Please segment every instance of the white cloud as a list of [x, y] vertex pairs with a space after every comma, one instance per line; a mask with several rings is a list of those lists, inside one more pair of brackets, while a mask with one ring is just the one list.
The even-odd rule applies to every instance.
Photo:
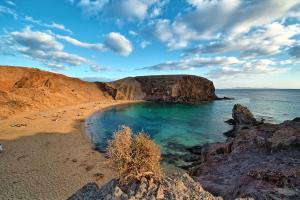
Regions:
[[115, 52], [124, 56], [128, 56], [133, 50], [133, 48], [131, 42], [124, 36], [119, 33], [112, 32], [108, 34], [107, 34], [105, 39], [104, 44], [100, 43], [89, 43], [83, 42], [69, 36], [57, 35], [56, 34], [56, 38], [63, 40], [72, 44], [73, 45], [83, 48], [89, 49], [102, 52], [110, 50], [110, 51]]
[[212, 42], [207, 45], [202, 45], [186, 50], [186, 54], [191, 54], [191, 55], [207, 53], [221, 53], [232, 52], [236, 51], [240, 52], [241, 56], [258, 56], [271, 55], [279, 53], [284, 49], [291, 46], [295, 45], [297, 40], [293, 37], [300, 34], [300, 24], [293, 24], [285, 26], [277, 22], [269, 24], [259, 28], [253, 32], [245, 34], [240, 34], [236, 36], [232, 37], [227, 37], [222, 41], [216, 42]]
[[235, 57], [192, 57], [194, 58], [182, 59], [178, 61], [170, 61], [156, 65], [142, 68], [140, 69], [147, 70], [188, 70], [197, 68], [210, 67], [222, 66], [224, 65], [229, 66], [234, 65], [241, 64], [242, 61], [240, 61]]
[[129, 32], [130, 35], [137, 36], [138, 35], [135, 31], [131, 30]]
[[106, 37], [104, 42], [105, 46], [111, 50], [121, 54], [121, 55], [128, 56], [133, 50], [133, 48], [131, 42], [124, 36], [119, 33], [114, 32], [110, 32]]
[[143, 40], [143, 42], [142, 40], [140, 44], [141, 48], [143, 48], [143, 49], [147, 47], [150, 43], [149, 41]]
[[216, 39], [221, 36], [226, 37], [232, 37], [249, 31], [254, 28], [269, 24], [277, 20], [292, 16], [296, 7], [300, 5], [300, 2], [296, 0], [285, 1], [275, 0], [264, 0], [266, 1], [258, 0], [247, 1], [239, 0], [226, 0], [228, 1], [216, 0], [205, 1], [199, 0], [187, 0], [193, 8], [187, 13], [179, 15], [173, 20], [158, 20], [150, 25], [149, 31], [151, 31], [159, 40], [167, 45], [171, 49], [175, 49], [184, 48], [188, 46], [190, 42], [194, 41], [210, 39]]
[[[146, 18], [150, 9], [154, 15], [158, 16], [160, 12], [158, 11], [160, 6], [165, 5], [161, 1], [163, 0], [80, 0], [76, 1], [76, 5], [81, 8], [84, 14], [88, 16], [100, 15], [104, 15], [110, 17], [122, 18], [126, 19], [137, 20], [142, 20]], [[150, 8], [156, 5], [155, 9], [151, 10]], [[75, 4], [74, 0], [72, 4]]]
[[6, 3], [12, 6], [16, 6], [16, 4], [12, 1], [7, 0]]
[[35, 32], [33, 31], [28, 27], [27, 27], [21, 32], [12, 32], [11, 35], [16, 42], [23, 46], [25, 46], [30, 49], [33, 50], [55, 50], [59, 51], [63, 49], [63, 45], [61, 43], [57, 42], [53, 36], [42, 32], [36, 31]]
[[284, 73], [288, 71], [290, 69], [287, 67], [281, 67], [277, 66], [279, 63], [273, 61], [268, 59], [261, 59], [259, 60], [254, 60], [246, 62], [239, 66], [223, 66], [214, 70], [210, 71], [208, 74], [209, 77], [213, 78], [226, 79], [236, 77], [234, 78], [241, 77], [248, 78], [251, 76], [265, 75], [276, 74]]
[[0, 5], [0, 16], [2, 14], [6, 14], [11, 15], [14, 19], [18, 19], [18, 15], [17, 15], [16, 11], [10, 8]]
[[94, 44], [90, 43], [85, 43], [73, 38], [69, 36], [56, 35], [57, 38], [64, 40], [76, 46], [79, 46], [80, 47], [89, 49], [99, 51], [105, 51], [106, 49], [106, 48], [103, 44], [99, 43]]
[[37, 25], [49, 28], [56, 29], [67, 32], [67, 33], [72, 34], [72, 31], [64, 26], [65, 25], [53, 22], [50, 24], [44, 23], [39, 20], [37, 20], [29, 16], [25, 16], [24, 19], [25, 20], [32, 23], [37, 24]]
[[57, 41], [54, 35], [43, 32], [37, 31], [33, 31], [28, 27], [27, 27], [21, 31], [16, 31], [9, 34], [7, 38], [12, 45], [6, 47], [11, 48], [16, 52], [20, 53], [25, 56], [37, 61], [55, 70], [61, 69], [65, 69], [69, 66], [77, 66], [85, 64], [91, 67], [91, 69], [104, 70], [107, 68], [102, 67], [95, 63], [85, 58], [75, 54], [69, 53], [64, 51], [64, 45]]
[[289, 60], [289, 62], [275, 61], [268, 59], [255, 59], [249, 60], [241, 59], [234, 57], [218, 56], [220, 57], [202, 57], [194, 56], [196, 57], [186, 58], [176, 61], [170, 61], [152, 66], [140, 68], [140, 70], [152, 70], [156, 71], [167, 70], [191, 70], [199, 68], [205, 68], [210, 70], [207, 74], [208, 77], [218, 79], [226, 79], [235, 77], [242, 77], [246, 78], [251, 76], [266, 75], [283, 73], [287, 72], [290, 68], [289, 67], [294, 61]]

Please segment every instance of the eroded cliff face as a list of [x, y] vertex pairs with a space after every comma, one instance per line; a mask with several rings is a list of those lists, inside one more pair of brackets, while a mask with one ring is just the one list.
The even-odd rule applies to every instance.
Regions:
[[21, 112], [45, 109], [56, 107], [90, 102], [94, 101], [109, 100], [113, 99], [110, 94], [106, 90], [104, 83], [90, 83], [74, 78], [41, 70], [29, 68], [6, 66], [0, 66], [0, 119], [6, 118]]
[[37, 110], [69, 105], [85, 103], [94, 101], [121, 100], [145, 100], [154, 101], [191, 103], [196, 102], [207, 101], [216, 99], [215, 90], [212, 82], [204, 78], [195, 76], [187, 75], [148, 76], [132, 77], [122, 79], [109, 83], [95, 82], [97, 83], [86, 82], [79, 79], [66, 76], [37, 69], [21, 67], [5, 66], [0, 66], [0, 119], [6, 118], [20, 112]]
[[157, 76], [145, 76], [131, 77], [112, 82], [108, 84], [111, 87], [116, 89], [115, 99], [138, 100], [145, 100], [154, 101], [169, 102], [194, 103], [213, 100], [217, 98], [215, 94], [215, 89], [212, 81], [202, 77], [190, 75], [161, 75]]

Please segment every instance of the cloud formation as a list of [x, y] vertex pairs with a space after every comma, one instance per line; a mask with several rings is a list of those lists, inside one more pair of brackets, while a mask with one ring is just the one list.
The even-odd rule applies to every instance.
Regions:
[[212, 78], [219, 78], [223, 79], [235, 77], [235, 78], [242, 77], [246, 77], [262, 75], [266, 75], [283, 73], [287, 72], [290, 68], [275, 66], [280, 63], [278, 63], [268, 59], [262, 59], [258, 60], [254, 60], [246, 62], [239, 66], [229, 67], [231, 66], [222, 66], [219, 68], [210, 71], [207, 75]]
[[192, 6], [192, 10], [176, 17], [174, 20], [166, 19], [161, 19], [150, 24], [148, 29], [157, 39], [166, 44], [168, 48], [175, 49], [186, 48], [191, 42], [195, 41], [213, 39], [217, 39], [221, 36], [226, 37], [232, 37], [249, 31], [254, 28], [269, 24], [277, 20], [296, 15], [296, 8], [300, 5], [299, 1], [292, 0], [288, 1], [268, 0], [264, 1], [258, 0], [245, 1], [239, 0], [229, 0], [225, 1], [219, 0], [204, 1], [200, 0], [188, 0], [187, 2]]
[[133, 47], [130, 41], [124, 36], [119, 33], [114, 32], [110, 32], [112, 33], [107, 34], [104, 41], [104, 44], [100, 43], [89, 43], [83, 42], [69, 36], [57, 35], [56, 34], [56, 38], [60, 39], [79, 47], [97, 51], [104, 52], [109, 50], [113, 52], [115, 52], [124, 56], [127, 56], [131, 54], [133, 50]]
[[0, 5], [0, 15], [3, 14], [11, 15], [14, 19], [18, 19], [18, 15], [17, 15], [16, 11], [10, 8]]
[[72, 34], [72, 31], [64, 26], [65, 25], [53, 22], [50, 24], [44, 23], [39, 20], [37, 20], [29, 16], [25, 16], [24, 19], [24, 20], [43, 27], [54, 29], [56, 29], [67, 32], [67, 33]]
[[207, 45], [201, 45], [188, 49], [184, 52], [188, 55], [203, 54], [216, 53], [239, 52], [242, 57], [253, 57], [258, 56], [273, 55], [282, 52], [285, 48], [294, 46], [298, 42], [294, 37], [300, 34], [300, 24], [284, 25], [278, 22], [274, 22], [263, 26], [259, 28], [252, 32], [245, 34], [241, 34], [237, 36], [233, 37], [228, 37], [222, 40], [216, 42], [212, 42]]
[[160, 7], [163, 6], [162, 0], [81, 0], [75, 1], [77, 0], [72, 0], [71, 3], [76, 5], [81, 8], [84, 14], [88, 16], [101, 15], [109, 18], [113, 16], [113, 17], [125, 19], [136, 20], [142, 20], [146, 18], [149, 12], [151, 13], [151, 17], [155, 17], [159, 16], [160, 12]]
[[242, 63], [235, 57], [192, 57], [194, 58], [182, 59], [178, 61], [170, 61], [163, 63], [157, 65], [140, 68], [140, 69], [153, 70], [188, 70], [198, 68], [220, 66], [224, 65], [229, 66], [238, 64]]
[[105, 46], [113, 51], [120, 53], [121, 55], [128, 56], [133, 50], [133, 48], [131, 42], [124, 36], [119, 33], [115, 32], [110, 32], [106, 37], [104, 42]]
[[96, 68], [101, 69], [101, 67], [89, 60], [85, 58], [75, 54], [69, 53], [64, 51], [64, 45], [57, 41], [53, 35], [43, 32], [37, 31], [33, 31], [28, 27], [27, 27], [21, 31], [17, 31], [10, 33], [10, 40], [13, 45], [11, 48], [25, 56], [37, 61], [52, 68], [56, 70], [60, 69], [64, 69], [68, 66], [77, 66], [85, 64], [90, 66], [92, 68]]

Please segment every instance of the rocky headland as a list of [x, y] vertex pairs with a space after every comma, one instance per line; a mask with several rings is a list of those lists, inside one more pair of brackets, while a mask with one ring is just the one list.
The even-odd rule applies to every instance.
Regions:
[[239, 197], [251, 197], [255, 199], [300, 199], [300, 118], [296, 118], [279, 124], [274, 124], [259, 122], [254, 118], [252, 113], [247, 108], [238, 104], [233, 107], [233, 119], [230, 121], [234, 126], [227, 141], [223, 143], [217, 143], [191, 148], [188, 150], [199, 157], [191, 166], [186, 167], [195, 180], [199, 181], [204, 188], [213, 194], [222, 196], [225, 199], [233, 199]]
[[200, 102], [207, 101], [216, 100], [215, 89], [212, 81], [202, 77], [190, 75], [159, 75], [155, 76], [144, 76], [130, 77], [111, 82], [107, 84], [116, 91], [112, 95], [115, 99], [128, 100], [143, 100], [165, 102], [195, 103]]
[[77, 78], [73, 78], [62, 75], [33, 68], [6, 66], [0, 66], [0, 120], [21, 112], [42, 110], [69, 105], [72, 105], [97, 101], [116, 100], [138, 100], [187, 103], [194, 103], [219, 99], [215, 96], [215, 89], [212, 81], [202, 77], [187, 75], [146, 76], [134, 77], [129, 77], [108, 83], [100, 82], [89, 82], [83, 81]]

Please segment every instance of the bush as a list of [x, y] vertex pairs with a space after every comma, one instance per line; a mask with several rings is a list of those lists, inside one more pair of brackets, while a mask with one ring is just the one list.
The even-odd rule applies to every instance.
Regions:
[[136, 135], [132, 135], [132, 131], [129, 127], [123, 126], [114, 134], [113, 139], [109, 143], [107, 151], [109, 158], [112, 162], [114, 166], [119, 174], [121, 180], [126, 182], [132, 180], [141, 180], [142, 177], [151, 178], [155, 180], [159, 180], [161, 176], [160, 162], [161, 158], [160, 150], [159, 146], [152, 141], [145, 133], [141, 132]]

